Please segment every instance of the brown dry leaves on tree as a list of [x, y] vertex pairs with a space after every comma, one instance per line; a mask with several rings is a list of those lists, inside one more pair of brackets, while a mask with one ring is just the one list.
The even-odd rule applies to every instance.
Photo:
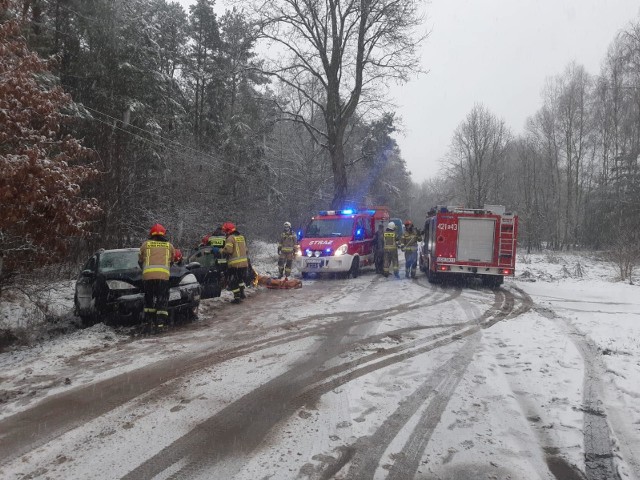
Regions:
[[89, 220], [100, 211], [95, 199], [82, 198], [80, 185], [98, 172], [87, 164], [92, 152], [71, 136], [63, 134], [64, 124], [70, 120], [60, 110], [72, 103], [71, 98], [59, 87], [47, 86], [45, 79], [52, 79], [47, 62], [29, 49], [21, 32], [21, 23], [11, 14], [18, 11], [16, 0], [0, 0], [0, 251], [4, 256], [5, 274], [47, 262], [59, 259], [68, 246], [70, 238], [82, 235]]

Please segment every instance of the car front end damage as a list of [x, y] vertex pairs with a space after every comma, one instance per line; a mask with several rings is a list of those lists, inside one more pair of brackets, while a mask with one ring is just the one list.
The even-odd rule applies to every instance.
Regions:
[[[135, 319], [140, 318], [144, 308], [144, 293], [141, 289], [130, 283], [120, 280], [109, 280], [105, 282], [106, 284], [106, 302], [100, 307], [101, 313], [115, 315], [123, 318]], [[170, 287], [168, 309], [171, 314], [186, 311], [194, 312], [198, 306], [200, 300], [201, 288], [196, 278], [193, 274], [186, 274], [177, 285]]]

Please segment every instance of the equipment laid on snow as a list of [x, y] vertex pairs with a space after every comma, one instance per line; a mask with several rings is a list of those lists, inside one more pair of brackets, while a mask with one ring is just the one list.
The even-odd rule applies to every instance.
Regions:
[[438, 206], [427, 215], [424, 236], [425, 242], [420, 254], [421, 268], [427, 275], [429, 281], [435, 283], [444, 276], [457, 275], [480, 277], [485, 285], [498, 288], [503, 282], [504, 276], [513, 276], [515, 270], [518, 218], [515, 213], [507, 213], [504, 206], [494, 205], [485, 205], [484, 209], [468, 209], [461, 207], [450, 207]]
[[281, 278], [275, 278], [268, 276], [258, 275], [257, 280], [257, 284], [265, 286], [270, 289], [296, 289], [302, 287], [302, 281], [298, 279]]
[[385, 226], [389, 220], [389, 212], [387, 207], [372, 207], [363, 210], [349, 209], [322, 211], [311, 219], [299, 244], [299, 249], [296, 260], [298, 267], [304, 278], [310, 273], [337, 273], [346, 277], [350, 275], [355, 278], [359, 275], [360, 268], [365, 266], [374, 265], [374, 257], [373, 238], [379, 224]]

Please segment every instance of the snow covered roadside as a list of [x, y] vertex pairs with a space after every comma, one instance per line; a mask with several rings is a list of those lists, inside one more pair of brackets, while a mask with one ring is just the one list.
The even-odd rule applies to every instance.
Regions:
[[[584, 408], [596, 408], [596, 415], [604, 415], [614, 430], [614, 442], [620, 441], [618, 454], [630, 465], [630, 471], [623, 467], [621, 474], [627, 478], [637, 478], [640, 473], [640, 397], [640, 286], [615, 281], [617, 271], [611, 264], [592, 255], [577, 255], [530, 256], [529, 263], [521, 263], [521, 272], [534, 272], [534, 276], [544, 276], [546, 280], [520, 284], [533, 299], [540, 313], [553, 320], [574, 342], [583, 357], [593, 356], [587, 377], [597, 375], [601, 389], [597, 393], [603, 404], [580, 406]], [[625, 439], [617, 438], [615, 434], [623, 435]], [[584, 360], [589, 367], [589, 358]]]
[[[505, 282], [505, 289], [520, 288], [532, 298], [533, 308], [527, 313], [497, 324], [484, 331], [481, 348], [470, 365], [433, 436], [440, 441], [429, 444], [423, 457], [423, 472], [437, 479], [479, 477], [543, 478], [539, 474], [547, 469], [557, 478], [582, 478], [578, 471], [585, 472], [585, 457], [589, 434], [585, 425], [590, 416], [607, 421], [612, 431], [614, 462], [622, 479], [640, 479], [640, 317], [640, 287], [615, 281], [616, 271], [611, 264], [592, 254], [570, 254], [553, 252], [521, 256], [514, 280]], [[488, 468], [478, 470], [479, 464]]]

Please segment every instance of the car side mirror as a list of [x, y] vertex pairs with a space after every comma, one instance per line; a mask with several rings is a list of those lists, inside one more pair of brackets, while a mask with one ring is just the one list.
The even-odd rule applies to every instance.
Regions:
[[92, 270], [86, 269], [81, 272], [81, 276], [89, 278], [91, 278], [95, 276], [95, 274]]
[[194, 269], [202, 267], [200, 266], [202, 265], [198, 262], [194, 261], [189, 263], [186, 265], [187, 270], [191, 270]]

